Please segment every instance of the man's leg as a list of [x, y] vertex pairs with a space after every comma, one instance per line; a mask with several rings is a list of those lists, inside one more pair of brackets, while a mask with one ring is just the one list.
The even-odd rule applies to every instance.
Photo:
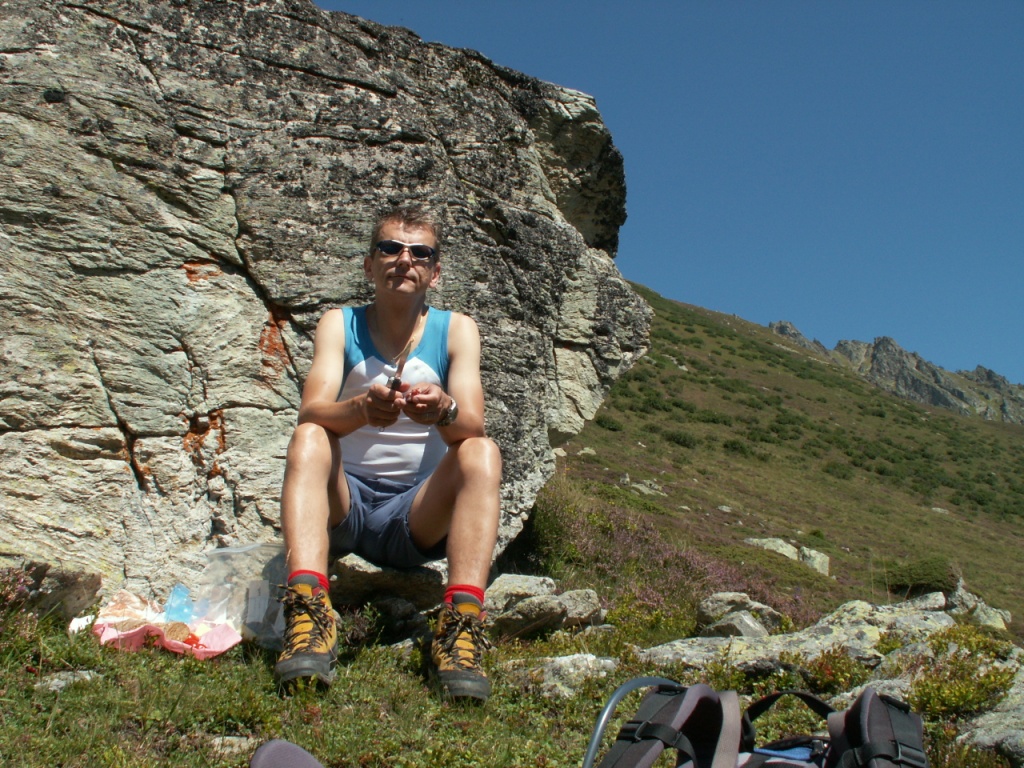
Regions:
[[305, 423], [297, 426], [289, 443], [282, 495], [281, 520], [285, 540], [288, 583], [283, 599], [286, 618], [284, 648], [275, 667], [275, 676], [280, 686], [299, 679], [311, 679], [328, 685], [333, 681], [337, 650], [337, 631], [335, 615], [329, 599], [329, 586], [326, 575], [329, 545], [329, 527], [343, 521], [349, 507], [349, 492], [342, 468], [340, 449], [335, 435], [316, 424]]
[[281, 504], [281, 522], [286, 548], [287, 571], [308, 570], [324, 574], [327, 568], [329, 541], [328, 536], [329, 530], [343, 521], [347, 515], [349, 507], [349, 490], [342, 468], [341, 453], [336, 436], [317, 424], [303, 423], [295, 428], [288, 448]]
[[446, 548], [449, 568], [449, 587], [431, 650], [432, 661], [443, 689], [451, 697], [487, 700], [491, 685], [481, 666], [481, 653], [487, 643], [481, 623], [482, 604], [498, 529], [500, 507], [501, 456], [497, 446], [490, 438], [468, 438], [452, 446], [431, 477], [418, 492], [409, 515], [409, 527], [413, 540], [420, 549], [427, 550], [447, 536]]
[[447, 552], [450, 584], [470, 584], [482, 590], [486, 587], [496, 540], [500, 513], [501, 456], [498, 447], [490, 438], [478, 437], [464, 440], [452, 446], [430, 478], [425, 482], [413, 502], [409, 516], [409, 529], [414, 542], [421, 550], [428, 550], [447, 536]]

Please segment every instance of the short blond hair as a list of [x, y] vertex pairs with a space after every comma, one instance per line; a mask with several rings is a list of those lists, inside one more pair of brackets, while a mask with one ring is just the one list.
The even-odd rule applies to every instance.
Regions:
[[437, 256], [440, 254], [443, 231], [443, 226], [439, 218], [433, 211], [422, 205], [414, 203], [407, 203], [396, 206], [381, 214], [376, 220], [370, 245], [370, 252], [373, 253], [380, 238], [381, 231], [386, 224], [397, 223], [410, 228], [425, 228], [431, 231], [435, 239]]

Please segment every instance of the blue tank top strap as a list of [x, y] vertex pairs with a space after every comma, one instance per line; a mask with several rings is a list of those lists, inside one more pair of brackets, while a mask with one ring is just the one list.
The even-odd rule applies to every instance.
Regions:
[[345, 344], [343, 381], [354, 367], [367, 358], [375, 354], [376, 350], [371, 337], [366, 316], [367, 306], [360, 307], [342, 307], [345, 330]]
[[441, 379], [442, 387], [447, 390], [449, 361], [448, 352], [448, 334], [451, 316], [451, 311], [441, 310], [431, 307], [428, 314], [426, 326], [420, 344], [412, 355], [423, 361], [436, 371]]

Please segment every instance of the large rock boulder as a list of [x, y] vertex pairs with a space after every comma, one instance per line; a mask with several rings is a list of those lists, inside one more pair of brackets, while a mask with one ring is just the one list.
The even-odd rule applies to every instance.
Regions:
[[500, 550], [519, 530], [537, 491], [553, 471], [552, 445], [575, 433], [593, 415], [612, 382], [645, 351], [649, 311], [612, 262], [626, 208], [622, 160], [590, 97], [497, 66], [479, 54], [425, 43], [413, 33], [318, 9], [309, 0], [248, 0], [237, 2], [110, 0], [5, 1], [0, 16], [0, 488], [0, 550], [9, 561], [35, 560], [102, 576], [106, 586], [158, 592], [202, 566], [205, 549], [275, 537], [283, 459], [311, 354], [314, 325], [324, 309], [370, 299], [360, 265], [376, 211], [397, 201], [422, 200], [445, 212], [449, 233], [435, 305], [469, 312], [481, 325], [488, 426], [506, 458]]

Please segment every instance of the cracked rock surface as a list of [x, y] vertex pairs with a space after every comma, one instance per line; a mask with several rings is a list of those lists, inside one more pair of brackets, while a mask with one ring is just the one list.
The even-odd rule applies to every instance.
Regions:
[[431, 303], [470, 313], [481, 325], [488, 428], [505, 454], [501, 549], [517, 534], [537, 492], [553, 470], [552, 447], [592, 417], [612, 382], [646, 350], [649, 311], [612, 262], [626, 209], [622, 161], [590, 97], [496, 66], [480, 54], [424, 43], [413, 33], [322, 10], [303, 0], [250, 0], [235, 2], [99, 0], [57, 1], [0, 0], [0, 416], [0, 555], [7, 561], [35, 560], [102, 576], [105, 588], [162, 591], [202, 567], [206, 549], [274, 538], [284, 455], [311, 355], [314, 324], [326, 308], [370, 300], [360, 264], [376, 211], [398, 201], [421, 200], [442, 210], [449, 226], [442, 281]]

